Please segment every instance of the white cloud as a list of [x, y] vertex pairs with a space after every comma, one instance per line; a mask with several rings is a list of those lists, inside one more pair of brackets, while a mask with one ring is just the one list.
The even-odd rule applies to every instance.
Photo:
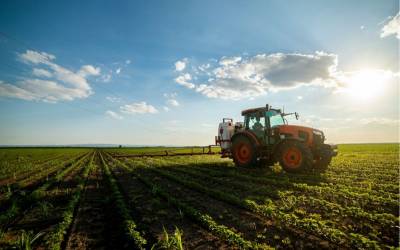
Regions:
[[27, 100], [41, 100], [41, 101], [54, 103], [60, 100], [70, 101], [76, 98], [83, 98], [87, 97], [87, 91], [77, 88], [69, 88], [54, 81], [45, 80], [37, 79], [25, 79], [19, 82], [18, 86], [0, 82], [0, 96], [17, 98]]
[[116, 69], [116, 74], [120, 74], [120, 73], [122, 69], [121, 68], [117, 68], [119, 69]]
[[322, 52], [317, 52], [314, 54], [299, 54], [295, 53], [287, 54], [282, 53], [268, 54], [261, 54], [251, 57], [246, 58], [238, 57], [223, 57], [218, 61], [218, 65], [207, 69], [202, 72], [195, 73], [195, 78], [200, 79], [194, 84], [192, 74], [187, 72], [183, 72], [174, 80], [179, 84], [196, 91], [210, 98], [235, 99], [249, 98], [262, 95], [270, 91], [275, 91], [283, 89], [295, 88], [302, 85], [322, 85], [327, 87], [336, 85], [332, 76], [336, 70], [337, 64], [337, 55]]
[[165, 111], [169, 111], [170, 109], [170, 107], [176, 107], [180, 105], [178, 101], [176, 100], [177, 94], [176, 92], [172, 93], [164, 93], [163, 96], [167, 99], [166, 102], [166, 104], [169, 106], [165, 106], [164, 109]]
[[223, 57], [219, 62], [220, 65], [224, 66], [235, 65], [239, 62], [240, 62], [242, 58], [240, 57]]
[[116, 103], [121, 102], [121, 98], [113, 97], [111, 97], [107, 96], [106, 99], [111, 102], [114, 103]]
[[2, 81], [0, 81], [0, 96], [4, 97], [15, 98], [26, 100], [33, 100], [37, 99], [35, 95], [32, 93], [28, 91], [11, 84], [5, 83]]
[[56, 58], [54, 55], [43, 52], [31, 51], [33, 50], [28, 50], [24, 53], [19, 55], [21, 60], [26, 63], [30, 63], [37, 64], [43, 63], [45, 64], [55, 59]]
[[360, 28], [362, 30], [366, 29], [365, 28], [365, 26], [361, 25]]
[[125, 65], [126, 63], [127, 65], [131, 63], [131, 59], [130, 61], [129, 59], [125, 61]]
[[23, 99], [26, 100], [33, 100], [49, 102], [56, 102], [62, 100], [70, 101], [79, 98], [85, 98], [93, 93], [88, 82], [88, 76], [97, 75], [100, 73], [100, 68], [96, 68], [91, 65], [84, 65], [76, 72], [67, 69], [55, 63], [55, 56], [47, 53], [28, 50], [26, 52], [18, 55], [18, 58], [23, 62], [29, 64], [39, 65], [45, 68], [34, 68], [32, 74], [35, 77], [47, 77], [49, 80], [45, 80], [34, 78], [25, 77], [13, 85], [6, 83], [0, 82], [0, 87], [4, 90], [0, 92], [0, 96]]
[[163, 106], [164, 111], [169, 112], [170, 110], [170, 108], [166, 106]]
[[168, 105], [177, 107], [178, 106], [180, 105], [178, 101], [175, 99], [168, 99], [167, 102]]
[[195, 87], [194, 83], [188, 82], [192, 80], [192, 78], [190, 74], [186, 73], [181, 75], [176, 78], [175, 77], [175, 82], [177, 82], [177, 83], [190, 89], [194, 89]]
[[400, 13], [397, 13], [397, 15], [390, 19], [383, 27], [381, 31], [380, 37], [383, 38], [392, 35], [396, 35], [396, 39], [400, 39]]
[[110, 110], [109, 110], [105, 112], [106, 115], [111, 118], [119, 120], [122, 120], [123, 118], [122, 116], [115, 112]]
[[[214, 65], [200, 71], [194, 70], [190, 71], [186, 70], [180, 73], [175, 79], [177, 83], [204, 95], [210, 98], [215, 98], [239, 100], [245, 98], [251, 99], [258, 96], [264, 95], [269, 92], [274, 92], [286, 89], [293, 89], [304, 85], [308, 86], [313, 85], [332, 89], [333, 92], [340, 92], [347, 89], [348, 91], [355, 87], [364, 87], [366, 79], [369, 83], [369, 89], [374, 89], [372, 85], [378, 85], [398, 79], [399, 74], [391, 71], [378, 69], [372, 69], [348, 72], [337, 70], [338, 60], [337, 55], [323, 52], [317, 52], [313, 54], [302, 54], [294, 53], [286, 54], [282, 53], [266, 54], [261, 54], [244, 58], [240, 57], [223, 57]], [[299, 100], [303, 97], [298, 97]]]
[[303, 96], [297, 96], [298, 101], [299, 100], [302, 100], [303, 98]]
[[206, 64], [200, 65], [198, 68], [199, 70], [204, 72], [206, 70], [209, 68], [210, 68], [211, 65], [208, 63]]
[[158, 113], [158, 111], [154, 106], [150, 105], [145, 102], [137, 102], [139, 103], [134, 103], [125, 105], [120, 107], [121, 112], [129, 114], [142, 114], [149, 113], [153, 114]]
[[94, 66], [90, 65], [83, 65], [78, 73], [80, 75], [83, 77], [89, 76], [92, 75], [94, 76], [99, 75], [101, 70], [97, 67], [96, 69]]
[[45, 77], [49, 78], [52, 77], [52, 73], [51, 73], [48, 71], [44, 69], [36, 68], [34, 68], [32, 72], [32, 74], [38, 77]]
[[176, 62], [175, 63], [175, 70], [178, 71], [183, 71], [186, 67], [186, 65], [187, 59], [182, 59], [184, 60], [180, 60]]

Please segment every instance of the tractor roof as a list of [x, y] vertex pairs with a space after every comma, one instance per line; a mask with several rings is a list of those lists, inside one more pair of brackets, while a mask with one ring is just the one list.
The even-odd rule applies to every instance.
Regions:
[[247, 109], [242, 111], [242, 115], [243, 115], [259, 112], [264, 112], [268, 110], [266, 107], [259, 107], [261, 108], [257, 108]]
[[265, 112], [270, 110], [274, 110], [280, 113], [282, 111], [279, 109], [274, 109], [267, 105], [264, 107], [263, 107], [248, 109], [244, 110], [241, 112], [242, 116], [249, 114], [255, 113], [258, 112]]

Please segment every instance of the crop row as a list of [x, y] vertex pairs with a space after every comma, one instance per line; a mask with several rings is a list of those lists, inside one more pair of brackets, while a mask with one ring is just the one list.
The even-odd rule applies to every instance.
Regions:
[[[225, 192], [230, 192], [240, 194], [244, 193], [244, 197], [250, 197], [258, 199], [260, 201], [264, 201], [267, 197], [275, 199], [279, 198], [279, 205], [277, 204], [278, 208], [288, 211], [292, 209], [304, 207], [311, 211], [319, 211], [323, 218], [334, 218], [337, 220], [347, 218], [356, 219], [358, 226], [361, 222], [362, 226], [366, 221], [366, 225], [373, 223], [382, 228], [393, 228], [399, 223], [398, 218], [391, 214], [370, 213], [363, 210], [362, 208], [354, 206], [344, 206], [311, 196], [305, 192], [306, 195], [297, 194], [293, 194], [293, 191], [277, 191], [273, 188], [254, 187], [254, 182], [250, 180], [246, 183], [237, 182], [232, 179], [220, 179], [209, 177], [213, 175], [209, 175], [203, 174], [190, 168], [178, 168], [174, 169], [168, 168], [162, 168], [186, 175], [191, 175], [191, 179], [201, 180], [205, 180], [208, 186], [212, 183], [217, 183], [221, 185]], [[251, 192], [247, 192], [248, 188], [255, 190]]]
[[30, 204], [42, 198], [46, 195], [46, 189], [51, 185], [55, 183], [63, 177], [67, 173], [73, 169], [79, 167], [83, 162], [87, 158], [88, 154], [73, 164], [64, 169], [54, 176], [46, 181], [41, 186], [30, 193], [17, 198], [13, 199], [11, 204], [9, 208], [4, 212], [0, 215], [0, 225], [6, 226], [13, 221], [20, 215], [23, 209], [29, 207], [29, 203]]
[[[370, 174], [364, 177], [360, 177], [360, 174], [352, 175], [347, 172], [349, 168], [354, 168], [355, 166], [353, 162], [351, 166], [341, 169], [339, 173], [335, 174], [331, 172], [332, 168], [336, 168], [336, 162], [335, 167], [331, 166], [327, 172], [318, 176], [317, 175], [303, 174], [290, 174], [278, 175], [264, 168], [258, 169], [242, 169], [233, 167], [231, 162], [224, 161], [215, 157], [195, 157], [191, 160], [185, 159], [182, 157], [175, 157], [167, 159], [144, 159], [151, 164], [155, 164], [159, 166], [177, 166], [215, 170], [220, 171], [222, 175], [232, 173], [253, 177], [262, 177], [267, 179], [284, 180], [288, 180], [292, 182], [300, 182], [310, 184], [319, 184], [322, 182], [329, 184], [339, 185], [338, 188], [342, 188], [346, 186], [357, 187], [359, 192], [363, 192], [362, 190], [380, 195], [381, 194], [385, 194], [389, 196], [393, 195], [395, 199], [398, 197], [398, 187], [395, 183], [398, 178], [398, 173], [391, 175], [392, 182], [382, 182], [380, 174], [376, 177], [379, 181], [372, 180]], [[141, 165], [140, 160], [132, 160]], [[394, 172], [398, 169], [394, 167]]]
[[68, 228], [70, 228], [77, 205], [78, 204], [83, 190], [85, 186], [85, 183], [90, 172], [93, 168], [93, 161], [95, 154], [92, 154], [91, 158], [88, 164], [84, 168], [82, 174], [82, 178], [79, 178], [77, 187], [73, 193], [71, 198], [68, 203], [67, 207], [63, 213], [61, 222], [56, 226], [55, 230], [51, 232], [48, 236], [46, 240], [46, 244], [49, 249], [57, 250], [61, 249], [61, 245], [64, 240], [65, 236], [67, 233]]
[[[35, 157], [38, 159], [26, 156], [29, 156], [29, 152], [20, 151], [24, 153], [22, 153], [25, 157], [22, 158], [18, 157], [2, 159], [0, 162], [0, 179], [2, 183], [6, 178], [11, 178], [15, 180], [20, 180], [20, 178], [36, 172], [41, 169], [42, 165], [47, 165], [50, 163], [73, 158], [77, 155], [81, 155], [87, 153], [87, 149], [83, 150], [82, 149], [76, 150], [76, 149], [69, 151], [56, 151], [52, 153], [48, 152], [49, 148], [41, 153], [36, 153]], [[37, 151], [38, 149], [32, 150]], [[12, 156], [7, 157], [13, 157]]]
[[[234, 181], [232, 185], [240, 185], [240, 189], [252, 190], [250, 193], [260, 193], [272, 195], [276, 195], [276, 186], [286, 190], [293, 190], [299, 193], [306, 193], [326, 200], [330, 202], [340, 203], [344, 206], [360, 206], [367, 209], [376, 210], [379, 212], [387, 212], [391, 213], [397, 210], [398, 203], [396, 198], [391, 196], [380, 196], [377, 194], [374, 195], [367, 192], [362, 193], [354, 192], [353, 187], [347, 187], [344, 185], [331, 185], [322, 183], [313, 185], [309, 185], [305, 183], [297, 183], [288, 178], [257, 177], [243, 174], [233, 171], [227, 171], [223, 172], [215, 168], [187, 167], [173, 168], [178, 171], [185, 172], [199, 171], [204, 173], [203, 177], [208, 178], [211, 176], [227, 177], [231, 177], [232, 180], [228, 179], [227, 182], [232, 182], [233, 179]], [[254, 185], [256, 183], [259, 185]]]
[[378, 243], [358, 234], [353, 234], [347, 235], [338, 229], [332, 228], [326, 223], [318, 219], [310, 218], [300, 218], [291, 213], [285, 213], [276, 208], [275, 206], [259, 205], [253, 201], [249, 200], [242, 200], [236, 196], [228, 193], [208, 188], [200, 183], [171, 174], [156, 168], [152, 168], [152, 170], [161, 175], [172, 180], [190, 188], [197, 190], [205, 194], [210, 196], [249, 210], [262, 216], [276, 220], [280, 224], [291, 227], [296, 227], [309, 233], [326, 239], [335, 244], [342, 245], [350, 244], [351, 246], [371, 248], [372, 247], [377, 248]]
[[2, 204], [3, 203], [13, 196], [17, 192], [19, 192], [37, 187], [39, 185], [43, 182], [45, 182], [50, 179], [64, 169], [69, 169], [69, 166], [73, 165], [73, 163], [87, 155], [86, 153], [68, 159], [63, 161], [60, 159], [54, 161], [48, 162], [45, 164], [40, 166], [40, 168], [26, 176], [24, 175], [19, 177], [15, 180], [11, 180], [11, 182], [7, 182], [7, 186], [3, 186], [0, 195]]
[[[32, 227], [33, 231], [40, 232], [36, 235], [45, 235], [40, 247], [44, 247], [47, 249], [56, 249], [62, 243], [55, 240], [56, 233], [62, 236], [66, 233], [57, 230], [62, 223], [65, 226], [67, 219], [67, 213], [73, 211], [74, 207], [70, 207], [72, 202], [80, 197], [76, 193], [82, 180], [77, 171], [85, 173], [81, 168], [88, 160], [88, 154], [72, 164], [65, 168], [38, 188], [29, 193], [24, 196], [19, 197], [12, 203], [12, 207], [7, 210], [8, 217], [1, 217], [6, 220], [2, 224], [2, 229], [8, 236], [0, 242], [2, 246], [8, 246], [17, 243], [12, 240], [20, 233], [20, 226], [25, 225], [21, 228], [30, 228], [30, 225], [44, 225], [37, 228], [37, 226]], [[19, 240], [23, 240], [25, 232], [19, 236]], [[66, 183], [70, 183], [64, 188], [61, 187]], [[88, 168], [89, 164], [84, 169]]]
[[119, 214], [123, 220], [123, 229], [127, 238], [129, 242], [132, 242], [137, 249], [145, 249], [147, 242], [146, 240], [137, 229], [137, 225], [130, 214], [128, 207], [125, 202], [122, 194], [118, 187], [116, 179], [113, 176], [110, 170], [108, 165], [105, 161], [102, 154], [100, 152], [98, 157], [100, 157], [105, 175], [112, 192], [112, 196]]
[[271, 249], [271, 247], [267, 245], [257, 243], [243, 239], [239, 234], [233, 231], [227, 227], [223, 225], [218, 224], [210, 215], [201, 213], [196, 209], [190, 205], [171, 195], [160, 186], [155, 184], [147, 178], [134, 171], [123, 163], [117, 160], [113, 159], [118, 165], [131, 172], [137, 176], [143, 183], [151, 189], [153, 193], [167, 200], [167, 201], [175, 206], [187, 216], [197, 223], [205, 228], [215, 235], [226, 241], [230, 244], [238, 247], [244, 249]]

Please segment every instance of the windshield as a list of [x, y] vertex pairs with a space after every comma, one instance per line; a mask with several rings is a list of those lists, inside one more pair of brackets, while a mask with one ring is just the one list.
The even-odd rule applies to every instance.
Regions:
[[253, 116], [249, 118], [249, 128], [255, 131], [264, 131], [265, 119], [266, 118], [262, 116], [262, 117], [257, 116]]
[[274, 126], [284, 125], [285, 123], [283, 118], [280, 113], [279, 113], [275, 111], [267, 111], [266, 114], [267, 117], [268, 115], [270, 122], [270, 127], [276, 127]]

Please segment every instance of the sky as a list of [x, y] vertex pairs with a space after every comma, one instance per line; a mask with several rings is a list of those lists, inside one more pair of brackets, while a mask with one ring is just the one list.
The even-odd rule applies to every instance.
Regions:
[[124, 144], [137, 145], [213, 145], [219, 122], [226, 116], [241, 122], [241, 110], [266, 105], [301, 114], [299, 120], [289, 119], [289, 123], [300, 124], [323, 130], [330, 143], [399, 142], [399, 55], [400, 21], [398, 1], [311, 1], [237, 1], [172, 1], [14, 1], [2, 1], [0, 13], [0, 145]]

